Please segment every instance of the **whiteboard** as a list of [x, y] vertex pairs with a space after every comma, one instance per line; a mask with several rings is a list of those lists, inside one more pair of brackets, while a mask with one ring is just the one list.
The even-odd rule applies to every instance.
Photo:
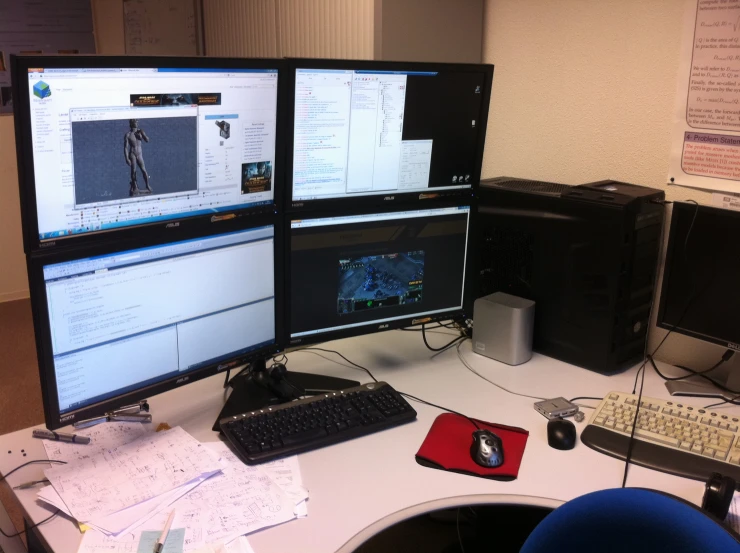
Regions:
[[125, 47], [126, 54], [143, 55], [195, 56], [199, 54], [199, 42], [198, 38], [199, 28], [196, 6], [196, 0], [123, 0], [124, 15]]

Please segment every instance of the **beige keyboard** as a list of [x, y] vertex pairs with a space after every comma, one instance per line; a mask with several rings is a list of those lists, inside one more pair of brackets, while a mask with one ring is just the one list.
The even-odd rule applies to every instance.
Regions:
[[[633, 462], [668, 472], [705, 480], [713, 470], [728, 475], [736, 474], [740, 477], [740, 417], [725, 413], [711, 411], [677, 402], [649, 398], [642, 396], [634, 435], [636, 440], [633, 452]], [[610, 392], [598, 405], [581, 437], [582, 442], [594, 449], [619, 458], [624, 458], [634, 422], [638, 399], [636, 395], [619, 392]]]

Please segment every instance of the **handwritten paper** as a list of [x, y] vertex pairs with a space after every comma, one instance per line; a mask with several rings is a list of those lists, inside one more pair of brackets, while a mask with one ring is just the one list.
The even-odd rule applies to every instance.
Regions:
[[88, 444], [81, 444], [44, 440], [43, 444], [49, 459], [72, 463], [101, 453], [106, 450], [116, 448], [131, 442], [146, 434], [147, 430], [142, 423], [120, 422], [107, 422], [74, 432], [78, 435], [90, 437], [92, 441]]
[[293, 500], [295, 505], [294, 512], [300, 519], [308, 515], [306, 502], [309, 496], [309, 492], [302, 484], [302, 480], [297, 456], [292, 456], [265, 463], [260, 465], [260, 468], [265, 471], [276, 484], [281, 487], [286, 494]]
[[136, 553], [135, 545], [143, 532], [163, 529], [172, 507], [176, 510], [173, 527], [185, 528], [183, 551], [190, 552], [206, 548], [209, 553], [238, 553], [249, 552], [248, 542], [238, 542], [232, 546], [235, 539], [249, 533], [294, 519], [295, 502], [275, 483], [261, 467], [244, 465], [224, 443], [203, 444], [217, 458], [221, 471], [210, 477], [176, 501], [147, 519], [133, 531], [125, 531], [116, 536], [109, 536], [94, 530], [86, 533], [78, 553]]
[[68, 508], [71, 515], [79, 522], [86, 522], [93, 518], [106, 516], [151, 499], [202, 477], [219, 472], [220, 466], [200, 443], [181, 428], [177, 427], [168, 431], [148, 435], [112, 450], [106, 451], [73, 464], [45, 470], [45, 475]]

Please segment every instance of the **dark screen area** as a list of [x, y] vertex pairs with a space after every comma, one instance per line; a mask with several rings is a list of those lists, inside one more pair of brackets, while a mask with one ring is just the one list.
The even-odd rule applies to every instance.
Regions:
[[[468, 221], [468, 212], [458, 214], [291, 229], [290, 241], [290, 334], [422, 313], [460, 306], [463, 289]], [[363, 275], [350, 287], [344, 279], [348, 268]], [[363, 300], [355, 306], [345, 308], [353, 290]]]
[[675, 327], [677, 332], [685, 332], [710, 341], [740, 343], [740, 300], [734, 290], [740, 278], [740, 214], [722, 209], [677, 202], [673, 208], [671, 233], [661, 296], [662, 316], [660, 323], [667, 328]]
[[402, 140], [433, 140], [429, 182], [429, 187], [451, 186], [460, 183], [452, 183], [452, 177], [470, 175], [471, 181], [476, 173], [476, 157], [479, 141], [484, 140], [482, 132], [487, 122], [481, 120], [483, 94], [485, 83], [485, 74], [476, 72], [448, 72], [439, 72], [436, 76], [409, 75], [407, 79]]

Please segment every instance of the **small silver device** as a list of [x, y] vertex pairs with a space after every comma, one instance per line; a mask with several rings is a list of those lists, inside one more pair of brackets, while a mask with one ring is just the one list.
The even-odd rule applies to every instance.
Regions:
[[510, 365], [517, 365], [527, 362], [532, 356], [532, 345], [534, 321], [535, 302], [502, 292], [497, 292], [477, 299], [474, 304], [473, 351], [479, 354]]
[[558, 418], [564, 418], [575, 415], [579, 411], [579, 407], [562, 397], [559, 397], [534, 403], [534, 407], [537, 411], [548, 419], [551, 420]]

